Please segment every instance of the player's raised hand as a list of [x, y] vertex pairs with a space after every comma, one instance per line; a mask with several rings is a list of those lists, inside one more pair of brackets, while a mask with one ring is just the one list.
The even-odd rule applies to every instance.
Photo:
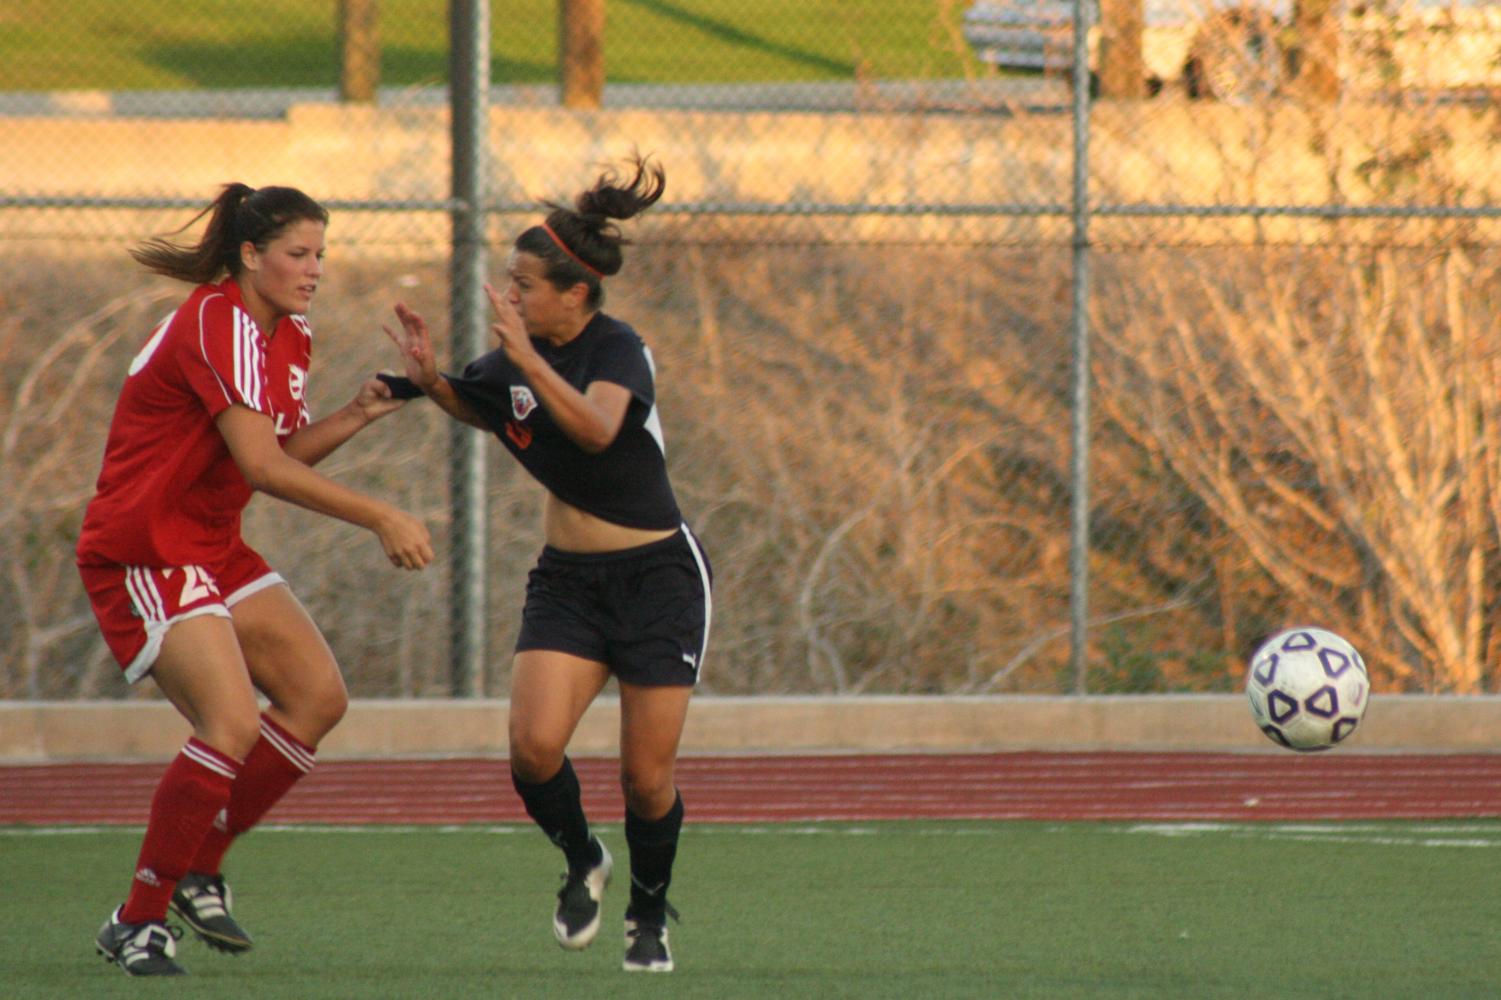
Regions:
[[491, 284], [486, 283], [484, 287], [496, 317], [491, 326], [491, 333], [513, 362], [518, 362], [524, 357], [535, 352], [521, 316], [509, 299], [496, 290]]
[[383, 324], [382, 328], [396, 346], [401, 355], [406, 376], [424, 390], [429, 389], [438, 381], [439, 373], [426, 324], [422, 316], [399, 301], [393, 308], [401, 326], [400, 333]]

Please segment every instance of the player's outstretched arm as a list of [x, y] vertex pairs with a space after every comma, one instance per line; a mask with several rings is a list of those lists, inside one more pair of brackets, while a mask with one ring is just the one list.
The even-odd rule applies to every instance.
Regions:
[[370, 423], [395, 411], [405, 404], [406, 400], [395, 398], [389, 386], [378, 378], [372, 377], [362, 384], [355, 398], [335, 412], [296, 431], [286, 439], [282, 447], [288, 455], [308, 465], [315, 465], [351, 438]]
[[399, 301], [393, 308], [402, 328], [398, 332], [383, 324], [383, 330], [396, 346], [401, 356], [406, 376], [443, 410], [461, 422], [486, 430], [490, 428], [469, 405], [454, 392], [450, 384], [439, 372], [424, 318]]
[[434, 558], [431, 537], [422, 522], [392, 505], [359, 492], [327, 478], [284, 451], [277, 441], [270, 417], [236, 403], [217, 416], [215, 422], [239, 468], [254, 489], [302, 507], [364, 527], [376, 534], [392, 564], [405, 569], [422, 569]]

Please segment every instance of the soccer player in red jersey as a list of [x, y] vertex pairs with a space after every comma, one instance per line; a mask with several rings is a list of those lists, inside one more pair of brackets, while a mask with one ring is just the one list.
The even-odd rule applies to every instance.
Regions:
[[692, 690], [699, 677], [712, 617], [711, 570], [707, 556], [679, 509], [669, 480], [651, 354], [634, 328], [601, 311], [604, 278], [621, 271], [623, 235], [613, 221], [632, 218], [658, 201], [666, 185], [662, 168], [637, 156], [627, 182], [608, 170], [569, 207], [553, 205], [544, 222], [526, 229], [513, 242], [506, 294], [487, 288], [497, 319], [493, 329], [501, 345], [454, 375], [439, 373], [423, 319], [402, 304], [395, 308], [402, 332], [388, 332], [401, 351], [406, 374], [399, 388], [425, 394], [454, 418], [490, 430], [544, 489], [544, 549], [529, 576], [511, 677], [510, 756], [513, 783], [530, 816], [566, 856], [567, 872], [553, 915], [553, 934], [565, 949], [583, 949], [595, 939], [613, 859], [589, 826], [566, 747], [587, 707], [613, 677], [620, 688], [621, 770], [631, 885], [625, 916], [625, 971], [671, 972], [674, 966], [667, 933], [668, 893], [685, 812], [675, 781], [675, 761]]
[[[322, 278], [327, 211], [298, 189], [229, 184], [204, 212], [209, 222], [196, 246], [153, 238], [131, 251], [148, 270], [196, 285], [187, 300], [157, 326], [129, 366], [111, 423], [96, 493], [88, 506], [76, 550], [78, 567], [105, 639], [132, 684], [148, 673], [193, 730], [157, 786], [129, 895], [100, 928], [96, 949], [131, 975], [181, 975], [166, 917], [169, 907], [212, 947], [235, 954], [250, 949], [252, 940], [233, 919], [220, 863], [233, 838], [253, 826], [314, 763], [316, 746], [347, 710], [347, 695], [337, 664], [319, 629], [279, 575], [241, 538], [241, 513], [255, 490], [372, 530], [395, 567], [421, 570], [434, 554], [423, 523], [393, 506], [334, 482], [310, 468], [371, 422], [403, 405], [378, 378], [365, 381], [352, 402], [314, 422], [305, 403], [312, 339], [306, 313]], [[263, 715], [256, 690], [270, 702]]]

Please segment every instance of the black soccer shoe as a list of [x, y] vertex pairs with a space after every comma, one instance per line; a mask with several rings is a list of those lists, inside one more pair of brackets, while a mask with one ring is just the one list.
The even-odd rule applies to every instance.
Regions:
[[173, 976], [186, 974], [186, 970], [175, 961], [175, 942], [181, 935], [181, 930], [158, 921], [129, 924], [119, 921], [121, 908], [117, 908], [105, 922], [96, 937], [96, 950], [108, 962], [115, 963], [127, 974], [133, 976]]
[[625, 935], [626, 949], [623, 962], [623, 969], [628, 972], [671, 972], [675, 968], [669, 945], [669, 936], [665, 921], [659, 923], [640, 921], [628, 916], [625, 921]]
[[612, 859], [610, 853], [597, 838], [591, 838], [599, 847], [601, 860], [590, 868], [575, 872], [571, 869], [564, 877], [565, 881], [559, 892], [553, 923], [555, 937], [561, 946], [570, 950], [580, 950], [587, 947], [596, 937], [600, 923], [601, 901], [612, 872]]
[[253, 942], [250, 936], [231, 916], [232, 893], [221, 875], [210, 876], [197, 873], [188, 873], [178, 882], [170, 904], [171, 910], [210, 948], [234, 955], [242, 954], [252, 948]]

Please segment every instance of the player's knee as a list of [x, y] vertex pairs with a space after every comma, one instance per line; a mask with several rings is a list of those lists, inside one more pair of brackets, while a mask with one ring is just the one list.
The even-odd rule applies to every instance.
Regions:
[[311, 708], [314, 721], [324, 734], [333, 729], [346, 715], [349, 705], [348, 693], [341, 684], [318, 693]]
[[509, 730], [509, 757], [512, 771], [523, 780], [534, 783], [548, 780], [561, 768], [567, 740], [560, 740], [548, 734], [517, 723], [513, 720]]
[[638, 815], [653, 819], [670, 807], [676, 796], [672, 768], [631, 763], [623, 766], [620, 775], [620, 782], [627, 806]]
[[248, 710], [229, 710], [212, 713], [195, 727], [195, 737], [217, 750], [242, 762], [260, 737], [260, 717], [258, 711]]
[[287, 697], [273, 703], [285, 717], [289, 728], [297, 737], [314, 746], [344, 718], [349, 706], [348, 694], [342, 683], [329, 683], [302, 690], [296, 697]]

